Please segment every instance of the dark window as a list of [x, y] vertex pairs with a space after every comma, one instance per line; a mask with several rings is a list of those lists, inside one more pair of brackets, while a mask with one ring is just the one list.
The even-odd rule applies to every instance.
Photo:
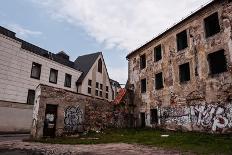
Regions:
[[57, 83], [58, 71], [59, 70], [52, 69], [51, 67], [50, 72], [49, 82], [57, 84], [55, 83]]
[[39, 64], [34, 62], [32, 63], [31, 74], [31, 78], [40, 79], [41, 69], [41, 64]]
[[158, 122], [158, 110], [156, 109], [152, 109], [150, 110], [151, 116], [151, 124], [157, 124]]
[[112, 100], [114, 100], [114, 91], [112, 91]]
[[91, 94], [91, 89], [92, 88], [88, 87], [88, 94]]
[[185, 82], [190, 80], [190, 70], [189, 63], [186, 63], [179, 66], [179, 71], [180, 83]]
[[141, 93], [145, 93], [146, 91], [146, 79], [142, 79], [141, 82]]
[[96, 88], [99, 88], [99, 84], [100, 83], [96, 82]]
[[154, 48], [154, 61], [156, 62], [162, 59], [162, 52], [161, 45], [158, 45], [158, 46]]
[[104, 96], [102, 95], [102, 91], [100, 91], [100, 97]]
[[106, 86], [106, 90], [108, 93], [109, 89], [109, 88], [110, 87]]
[[220, 32], [220, 28], [218, 16], [218, 15], [217, 11], [216, 13], [214, 13], [206, 18], [204, 20], [205, 27], [205, 31], [206, 37], [208, 37], [212, 36], [217, 33]]
[[100, 84], [100, 88], [102, 91], [103, 88], [103, 84]]
[[187, 46], [188, 48], [187, 37], [187, 31], [185, 30], [181, 32], [176, 35], [177, 39], [177, 47], [178, 51], [179, 51], [186, 48]]
[[64, 86], [67, 87], [71, 88], [71, 85], [72, 75], [68, 74], [65, 74], [65, 81]]
[[98, 61], [98, 72], [102, 73], [102, 60], [100, 58]]
[[95, 90], [95, 96], [98, 96], [98, 90]]
[[35, 90], [33, 90], [29, 89], [28, 91], [27, 104], [34, 104], [35, 96]]
[[106, 99], [108, 99], [108, 93], [106, 93]]
[[92, 86], [92, 80], [89, 79], [88, 81], [88, 85], [91, 86]]
[[162, 72], [155, 75], [155, 88], [158, 90], [162, 88], [163, 88], [163, 81]]
[[224, 50], [222, 50], [209, 54], [208, 55], [208, 60], [209, 64], [210, 74], [216, 74], [224, 72], [228, 71], [227, 70], [227, 63], [226, 58], [224, 54]]
[[146, 68], [146, 55], [144, 54], [140, 56], [140, 69], [142, 69]]

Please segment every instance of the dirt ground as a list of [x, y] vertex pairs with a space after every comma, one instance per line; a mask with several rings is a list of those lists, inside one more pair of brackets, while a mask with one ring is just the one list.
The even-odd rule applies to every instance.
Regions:
[[158, 148], [138, 145], [134, 145], [122, 143], [116, 144], [108, 144], [86, 145], [69, 145], [53, 144], [31, 143], [27, 142], [23, 142], [19, 140], [15, 140], [11, 141], [4, 141], [0, 142], [0, 150], [29, 150], [34, 152], [38, 152], [41, 154], [47, 154], [52, 155], [50, 154], [60, 155], [58, 154], [67, 155], [177, 155], [182, 154], [181, 152], [173, 150], [166, 150]]

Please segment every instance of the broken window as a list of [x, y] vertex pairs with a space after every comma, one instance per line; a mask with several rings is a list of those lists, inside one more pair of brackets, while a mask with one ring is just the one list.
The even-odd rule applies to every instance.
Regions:
[[146, 68], [146, 55], [144, 54], [140, 56], [140, 69], [142, 69]]
[[159, 45], [155, 47], [154, 50], [154, 61], [156, 62], [162, 59], [162, 52], [161, 45]]
[[91, 89], [92, 88], [88, 87], [88, 94], [91, 94]]
[[162, 72], [155, 75], [155, 88], [158, 90], [163, 88], [163, 81]]
[[187, 37], [187, 31], [185, 30], [181, 32], [176, 35], [177, 39], [177, 50], [179, 51], [186, 48], [187, 46], [188, 48]]
[[106, 99], [108, 99], [108, 93], [106, 93]]
[[88, 85], [91, 86], [92, 86], [92, 80], [89, 79], [88, 81]]
[[65, 81], [64, 85], [65, 87], [69, 87], [70, 88], [71, 87], [71, 83], [72, 75], [68, 74], [65, 74]]
[[98, 61], [98, 72], [102, 73], [102, 60], [100, 58]]
[[220, 32], [220, 28], [218, 16], [218, 15], [217, 11], [216, 13], [214, 13], [206, 18], [204, 20], [205, 27], [205, 31], [206, 37], [208, 37], [212, 36], [217, 33]]
[[35, 96], [35, 90], [33, 90], [29, 89], [28, 91], [27, 104], [34, 104]]
[[34, 62], [32, 63], [31, 74], [31, 78], [38, 79], [40, 79], [41, 69], [41, 64], [39, 64]]
[[150, 109], [151, 121], [150, 119], [151, 123], [152, 124], [157, 124], [158, 122], [158, 110], [156, 109]]
[[179, 66], [179, 71], [180, 83], [185, 82], [190, 80], [190, 70], [189, 63], [186, 63]]
[[208, 60], [209, 64], [210, 74], [216, 74], [224, 72], [228, 71], [227, 70], [227, 63], [226, 58], [224, 54], [224, 50], [222, 50], [212, 53], [208, 54]]
[[56, 84], [57, 83], [58, 71], [59, 70], [52, 69], [51, 67], [50, 72], [49, 82]]
[[141, 93], [145, 93], [146, 91], [146, 79], [142, 79], [141, 82]]

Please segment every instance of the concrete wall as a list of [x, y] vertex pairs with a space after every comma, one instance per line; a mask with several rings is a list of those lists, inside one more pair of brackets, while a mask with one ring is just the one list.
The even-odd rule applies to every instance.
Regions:
[[[199, 12], [187, 20], [180, 24], [164, 35], [161, 38], [155, 39], [144, 47], [140, 49], [133, 54], [129, 56], [129, 84], [133, 85], [135, 95], [134, 102], [137, 106], [135, 114], [137, 118], [138, 124], [141, 122], [139, 112], [145, 112], [146, 116], [146, 126], [155, 126], [158, 124], [151, 124], [150, 109], [159, 108], [159, 125], [167, 126], [172, 124], [172, 129], [176, 129], [179, 128], [179, 124], [173, 119], [166, 121], [164, 114], [165, 109], [172, 109], [170, 116], [174, 116], [175, 110], [183, 109], [183, 113], [179, 113], [175, 118], [191, 114], [188, 112], [191, 107], [201, 106], [202, 111], [207, 110], [203, 113], [211, 118], [210, 119], [213, 123], [213, 119], [218, 122], [213, 116], [220, 115], [226, 118], [221, 123], [221, 127], [230, 128], [229, 122], [231, 115], [230, 108], [231, 102], [231, 95], [226, 92], [231, 91], [232, 75], [232, 28], [232, 4], [225, 1], [218, 1], [213, 3], [215, 4]], [[209, 71], [209, 66], [207, 58], [208, 54], [215, 52], [224, 48], [224, 53], [226, 58], [228, 71], [223, 73], [212, 76]], [[220, 27], [220, 32], [210, 37], [206, 38], [205, 36], [204, 19], [215, 12], [218, 12]], [[176, 34], [186, 29], [187, 30], [188, 44], [188, 48], [177, 52]], [[190, 81], [184, 83], [180, 83], [179, 74], [179, 65], [186, 63], [189, 62], [190, 66]], [[155, 90], [155, 74], [160, 72], [163, 72], [163, 80], [164, 88], [159, 90]], [[162, 60], [155, 62], [154, 59], [154, 48], [160, 43], [162, 47]], [[140, 70], [140, 57], [143, 53], [146, 55], [147, 68]], [[140, 79], [147, 78], [147, 89], [146, 93], [141, 93], [141, 88]], [[215, 126], [206, 131], [222, 131], [219, 127], [215, 130]], [[193, 121], [187, 121], [189, 126], [194, 125]], [[191, 102], [187, 102], [188, 96], [191, 96]], [[199, 130], [194, 128], [184, 128], [188, 130]], [[221, 100], [221, 96], [226, 96], [227, 99]], [[206, 109], [208, 107], [213, 107], [211, 111]], [[192, 120], [192, 116], [185, 119], [188, 120]], [[216, 110], [222, 105], [223, 110], [219, 108], [219, 111]], [[201, 117], [198, 114], [197, 117]], [[200, 130], [203, 130], [200, 126]]]

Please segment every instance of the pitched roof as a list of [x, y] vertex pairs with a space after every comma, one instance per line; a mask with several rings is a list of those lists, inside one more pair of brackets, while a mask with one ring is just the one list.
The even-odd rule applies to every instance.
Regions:
[[181, 25], [188, 20], [192, 18], [198, 14], [202, 12], [206, 9], [214, 5], [215, 3], [220, 2], [222, 1], [220, 0], [213, 0], [209, 2], [204, 6], [202, 7], [198, 10], [194, 12], [182, 20], [171, 27], [165, 31], [159, 34], [151, 40], [146, 43], [140, 47], [129, 53], [126, 57], [128, 60], [129, 58], [129, 57], [143, 49], [144, 49], [150, 46], [153, 42], [158, 40], [160, 39], [170, 32], [174, 29]]
[[98, 57], [103, 53], [101, 52], [96, 52], [98, 53], [94, 53], [80, 56], [76, 59], [74, 63], [75, 63], [75, 68], [81, 71], [82, 72], [83, 72], [81, 76], [78, 80], [77, 82], [81, 83], [86, 76], [89, 71]]
[[110, 80], [111, 86], [114, 81], [115, 85], [116, 86], [120, 88], [121, 88], [121, 87], [118, 81], [111, 79]]
[[0, 34], [2, 34], [6, 36], [15, 40], [16, 40], [22, 44], [21, 47], [21, 48], [29, 51], [36, 54], [51, 60], [59, 63], [63, 65], [67, 66], [71, 68], [76, 69], [75, 66], [74, 62], [70, 61], [69, 59], [65, 59], [58, 54], [55, 54], [44, 49], [30, 43], [21, 39], [16, 37], [15, 35], [16, 33], [5, 28], [1, 26], [0, 27]]

